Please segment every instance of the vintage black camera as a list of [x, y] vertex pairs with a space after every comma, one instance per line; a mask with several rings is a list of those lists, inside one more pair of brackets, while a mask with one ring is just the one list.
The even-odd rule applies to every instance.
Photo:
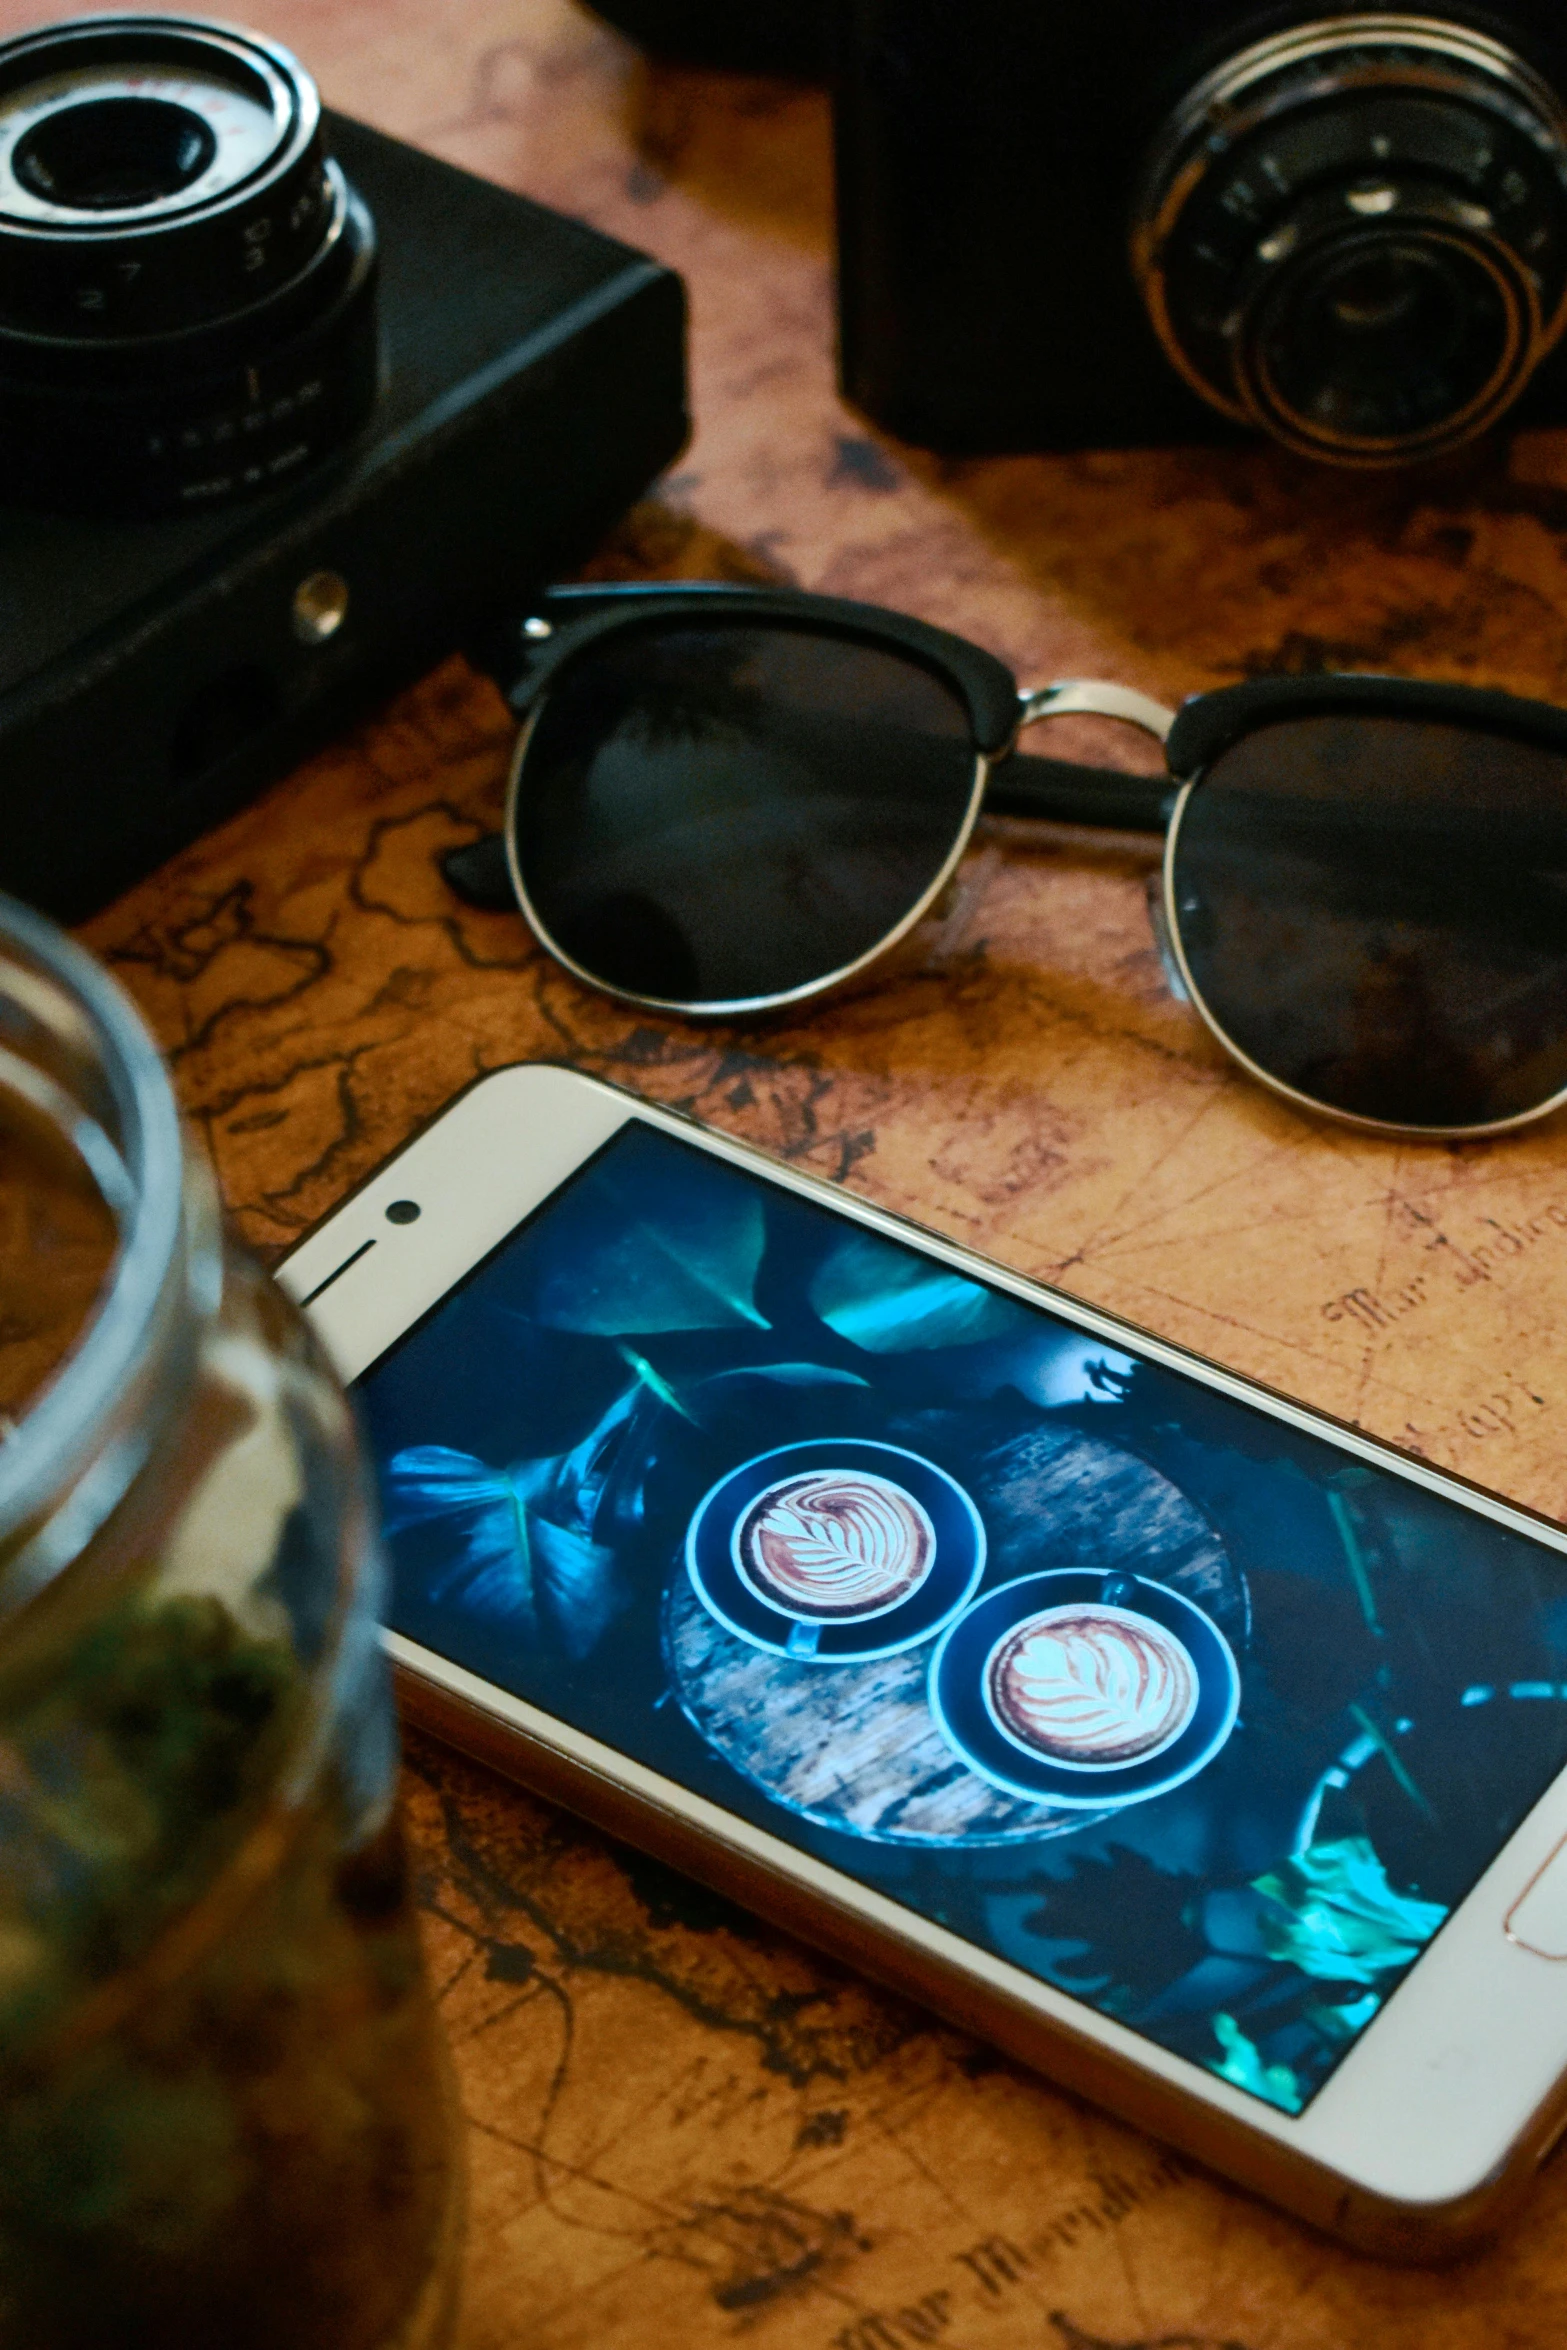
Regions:
[[1553, 353], [1567, 321], [1567, 28], [1558, 0], [1412, 13], [1250, 6], [1238, 0], [843, 0], [837, 110], [842, 368], [846, 391], [873, 418], [906, 439], [952, 453], [1200, 440], [1256, 428], [1313, 457], [1356, 467], [1412, 463], [1470, 438], [1507, 413], [1542, 421], [1567, 418], [1567, 371]]
[[272, 778], [367, 701], [459, 645], [477, 644], [548, 577], [578, 561], [685, 441], [684, 294], [674, 274], [607, 238], [320, 108], [308, 75], [276, 44], [205, 20], [136, 15], [76, 19], [0, 45], [0, 886], [70, 919], [102, 902]]

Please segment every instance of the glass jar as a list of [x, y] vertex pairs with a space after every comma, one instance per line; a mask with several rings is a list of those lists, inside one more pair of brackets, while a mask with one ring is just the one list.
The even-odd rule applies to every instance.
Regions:
[[433, 2350], [453, 2323], [461, 2173], [445, 2057], [425, 1984], [395, 1814], [395, 1728], [376, 1630], [379, 1558], [349, 1410], [300, 1316], [222, 1232], [208, 1171], [185, 1147], [166, 1073], [134, 1010], [105, 972], [44, 921], [0, 899], [0, 2350], [252, 2350]]

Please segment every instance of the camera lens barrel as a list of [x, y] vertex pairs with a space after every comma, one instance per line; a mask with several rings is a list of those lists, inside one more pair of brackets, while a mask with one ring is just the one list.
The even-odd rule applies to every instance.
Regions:
[[341, 442], [367, 415], [377, 393], [376, 252], [372, 220], [326, 152], [316, 86], [286, 50], [256, 35], [193, 18], [108, 14], [76, 19], [0, 43], [0, 496], [108, 514], [161, 514], [211, 505], [283, 481]]
[[1307, 24], [1253, 45], [1197, 83], [1163, 126], [1146, 159], [1132, 216], [1132, 269], [1167, 357], [1209, 405], [1312, 456], [1352, 466], [1396, 465], [1434, 454], [1480, 433], [1508, 409], [1567, 323], [1567, 106], [1533, 68], [1496, 40], [1449, 22], [1379, 13]]

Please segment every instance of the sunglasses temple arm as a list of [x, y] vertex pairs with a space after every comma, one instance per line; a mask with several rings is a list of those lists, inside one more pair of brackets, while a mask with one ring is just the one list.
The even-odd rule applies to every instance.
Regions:
[[[1038, 819], [1063, 824], [1144, 834], [1162, 832], [1175, 795], [1168, 777], [1147, 777], [1013, 752], [992, 770], [983, 805], [988, 813]], [[455, 895], [467, 905], [483, 911], [515, 911], [517, 902], [501, 834], [496, 832], [446, 851], [439, 860], [441, 872]]]
[[462, 902], [483, 911], [516, 911], [518, 902], [506, 855], [503, 834], [496, 832], [446, 851], [439, 859], [440, 870], [449, 887]]
[[1177, 794], [1168, 774], [1150, 776], [1093, 767], [1015, 751], [993, 767], [984, 798], [985, 813], [1038, 819], [1063, 824], [1144, 834], [1163, 833]]

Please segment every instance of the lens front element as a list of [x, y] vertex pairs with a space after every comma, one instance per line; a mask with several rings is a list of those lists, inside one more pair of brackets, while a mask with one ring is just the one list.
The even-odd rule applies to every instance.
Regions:
[[1259, 728], [1220, 755], [1179, 804], [1166, 853], [1167, 910], [1196, 1003], [1218, 1034], [1262, 1075], [1309, 1102], [1369, 1124], [1448, 1133], [1481, 1130], [1526, 1117], [1567, 1091], [1567, 754], [1474, 727], [1359, 713], [1288, 718]]
[[1383, 15], [1336, 18], [1260, 42], [1197, 85], [1163, 129], [1146, 163], [1133, 221], [1133, 269], [1167, 356], [1209, 404], [1315, 457], [1357, 466], [1403, 463], [1464, 441], [1504, 413], [1567, 322], [1567, 109], [1535, 71], [1494, 40], [1432, 19]]
[[141, 209], [184, 193], [210, 167], [218, 150], [215, 135], [202, 116], [183, 104], [141, 94], [96, 98], [37, 122], [15, 143], [10, 161], [18, 183], [46, 206], [87, 211]]
[[522, 906], [542, 942], [589, 982], [642, 1003], [702, 1014], [765, 1009], [812, 993], [845, 976], [912, 925], [939, 891], [968, 838], [984, 777], [966, 709], [949, 686], [903, 654], [802, 626], [714, 621], [651, 622], [586, 649], [551, 681], [519, 743], [507, 816], [508, 849]]
[[1455, 421], [1485, 411], [1498, 381], [1517, 377], [1523, 310], [1482, 249], [1431, 234], [1395, 240], [1372, 235], [1338, 240], [1310, 254], [1272, 289], [1260, 307], [1255, 334], [1239, 362], [1253, 406], [1279, 437], [1297, 442], [1331, 438], [1335, 446], [1423, 445], [1448, 435]]

